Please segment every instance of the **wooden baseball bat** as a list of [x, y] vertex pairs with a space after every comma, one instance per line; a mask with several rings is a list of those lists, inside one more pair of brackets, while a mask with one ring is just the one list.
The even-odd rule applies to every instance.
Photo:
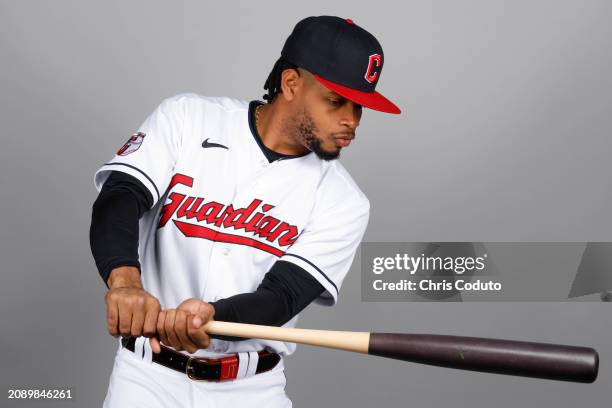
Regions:
[[376, 333], [301, 329], [233, 323], [218, 321], [211, 321], [205, 325], [206, 333], [211, 334], [291, 342], [362, 353], [430, 365], [467, 370], [519, 376], [577, 382], [592, 383], [597, 378], [599, 358], [596, 350], [584, 347], [495, 339], [425, 334]]

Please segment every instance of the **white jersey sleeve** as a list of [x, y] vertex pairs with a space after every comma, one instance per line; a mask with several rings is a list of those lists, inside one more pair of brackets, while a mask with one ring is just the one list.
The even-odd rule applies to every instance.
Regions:
[[94, 178], [95, 185], [99, 192], [112, 170], [126, 173], [138, 179], [149, 191], [153, 199], [153, 207], [159, 200], [169, 183], [181, 149], [181, 144], [184, 118], [183, 95], [178, 95], [173, 97], [165, 99], [148, 117], [140, 127], [117, 152], [115, 156], [97, 171]]
[[335, 185], [329, 185], [319, 191], [315, 207], [308, 223], [295, 242], [280, 259], [291, 262], [307, 271], [317, 279], [326, 290], [315, 302], [324, 305], [334, 305], [337, 301], [340, 287], [353, 262], [354, 257], [365, 232], [369, 217], [370, 204], [365, 195], [349, 180], [342, 189]]

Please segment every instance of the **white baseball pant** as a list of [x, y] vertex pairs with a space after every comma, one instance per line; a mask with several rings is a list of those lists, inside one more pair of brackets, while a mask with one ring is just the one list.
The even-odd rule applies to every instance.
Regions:
[[120, 346], [117, 352], [103, 408], [250, 408], [266, 407], [271, 408], [293, 407], [285, 391], [286, 379], [282, 360], [270, 371], [248, 377], [226, 382], [216, 382], [196, 381], [189, 379], [187, 375], [152, 362], [150, 344], [143, 338], [138, 339], [135, 353]]

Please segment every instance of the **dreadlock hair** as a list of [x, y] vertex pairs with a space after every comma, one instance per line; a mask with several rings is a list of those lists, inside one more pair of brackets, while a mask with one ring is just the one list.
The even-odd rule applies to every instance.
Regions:
[[281, 91], [281, 82], [282, 72], [287, 69], [296, 69], [298, 66], [289, 62], [281, 56], [275, 63], [272, 70], [269, 75], [263, 87], [268, 92], [262, 96], [267, 103], [271, 103], [274, 99]]

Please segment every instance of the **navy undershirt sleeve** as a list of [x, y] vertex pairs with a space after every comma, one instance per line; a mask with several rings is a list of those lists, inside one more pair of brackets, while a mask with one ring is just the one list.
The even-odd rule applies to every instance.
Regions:
[[90, 229], [90, 247], [100, 275], [105, 283], [113, 269], [120, 266], [137, 266], [140, 270], [140, 264], [138, 258], [139, 218], [152, 206], [153, 198], [150, 192], [138, 179], [125, 173], [113, 171], [104, 184], [92, 208], [92, 219]]
[[[105, 283], [113, 269], [120, 266], [135, 266], [140, 268], [138, 257], [139, 219], [152, 206], [153, 198], [147, 188], [134, 177], [122, 172], [112, 172], [104, 184], [93, 206], [90, 233], [90, 246], [100, 275]], [[244, 323], [281, 326], [301, 311], [324, 291], [323, 286], [305, 270], [289, 262], [277, 261], [267, 273], [255, 292], [240, 294], [210, 303], [215, 307], [215, 320]], [[226, 340], [244, 340], [243, 338], [224, 336], [212, 336]]]

